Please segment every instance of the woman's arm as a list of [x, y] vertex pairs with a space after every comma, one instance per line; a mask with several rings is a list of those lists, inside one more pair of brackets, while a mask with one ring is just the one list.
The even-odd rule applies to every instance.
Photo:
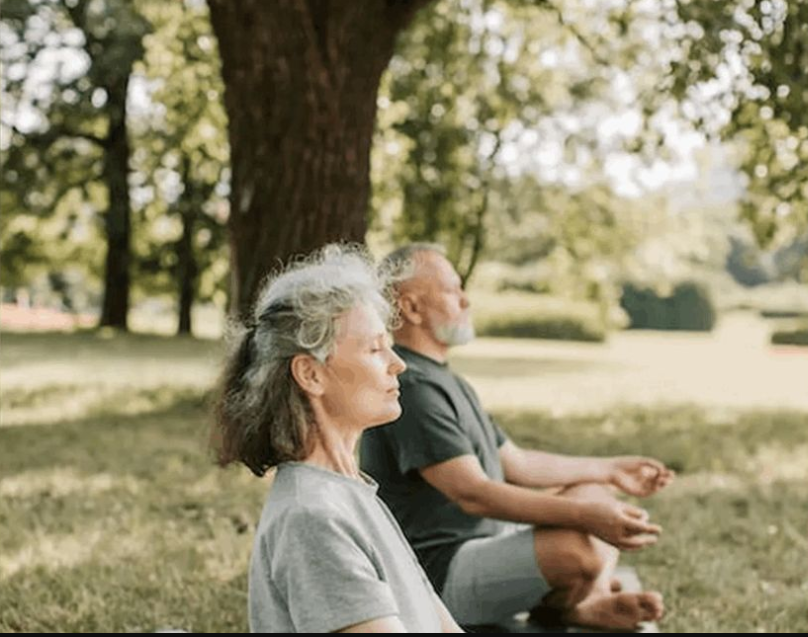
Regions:
[[407, 632], [400, 619], [396, 616], [388, 616], [367, 621], [344, 628], [335, 632], [344, 633], [403, 633]]
[[441, 622], [442, 632], [447, 633], [465, 633], [456, 622], [440, 598], [436, 593], [435, 600], [436, 608]]

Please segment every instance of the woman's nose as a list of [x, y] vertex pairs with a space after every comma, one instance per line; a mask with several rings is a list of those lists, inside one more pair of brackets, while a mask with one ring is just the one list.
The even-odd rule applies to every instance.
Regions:
[[406, 364], [391, 348], [391, 354], [393, 359], [391, 365], [391, 372], [397, 375], [403, 373], [406, 369]]

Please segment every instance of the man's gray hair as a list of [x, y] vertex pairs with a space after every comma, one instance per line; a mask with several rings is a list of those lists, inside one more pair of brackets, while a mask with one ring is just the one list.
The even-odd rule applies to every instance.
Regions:
[[287, 268], [268, 278], [261, 288], [250, 321], [245, 326], [236, 326], [232, 351], [228, 358], [216, 406], [215, 444], [220, 465], [241, 461], [259, 476], [280, 462], [302, 459], [307, 454], [310, 434], [316, 424], [307, 398], [292, 376], [291, 361], [297, 354], [308, 354], [322, 362], [333, 352], [336, 336], [336, 321], [343, 314], [361, 304], [369, 304], [377, 310], [383, 321], [390, 322], [392, 315], [391, 307], [384, 295], [384, 284], [364, 247], [332, 244], [303, 259], [292, 262]]
[[383, 258], [379, 267], [380, 275], [393, 289], [403, 282], [409, 280], [414, 276], [416, 268], [416, 256], [423, 252], [430, 252], [446, 256], [446, 248], [440, 244], [427, 242], [414, 242], [396, 249]]

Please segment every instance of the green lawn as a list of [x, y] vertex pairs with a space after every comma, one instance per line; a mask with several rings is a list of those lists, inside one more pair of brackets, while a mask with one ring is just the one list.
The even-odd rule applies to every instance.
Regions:
[[[216, 342], [141, 336], [41, 335], [2, 335], [0, 346], [3, 374], [0, 385], [0, 631], [149, 631], [168, 626], [208, 632], [246, 630], [246, 569], [254, 526], [261, 509], [266, 483], [241, 470], [222, 471], [213, 467], [205, 447], [210, 419], [206, 403], [220, 347]], [[670, 612], [661, 627], [667, 631], [808, 631], [808, 539], [808, 413], [784, 411], [715, 412], [694, 406], [656, 408], [624, 408], [601, 414], [555, 417], [546, 412], [507, 411], [496, 415], [518, 442], [558, 451], [585, 454], [646, 453], [657, 455], [680, 471], [679, 479], [668, 490], [645, 504], [666, 531], [657, 547], [628, 557], [646, 585], [663, 591]]]

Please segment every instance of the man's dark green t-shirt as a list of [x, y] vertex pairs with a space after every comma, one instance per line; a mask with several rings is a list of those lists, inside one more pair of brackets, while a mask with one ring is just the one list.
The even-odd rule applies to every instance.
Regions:
[[394, 350], [407, 363], [407, 370], [399, 377], [402, 414], [396, 422], [367, 430], [363, 435], [360, 448], [360, 467], [380, 484], [379, 494], [397, 518], [436, 589], [442, 590], [451, 560], [462, 544], [471, 539], [497, 535], [507, 527], [505, 522], [469, 515], [423, 479], [418, 470], [463, 455], [475, 455], [490, 480], [504, 481], [498, 448], [508, 439], [482, 408], [479, 399], [471, 386], [450, 370], [449, 366], [398, 345]]

